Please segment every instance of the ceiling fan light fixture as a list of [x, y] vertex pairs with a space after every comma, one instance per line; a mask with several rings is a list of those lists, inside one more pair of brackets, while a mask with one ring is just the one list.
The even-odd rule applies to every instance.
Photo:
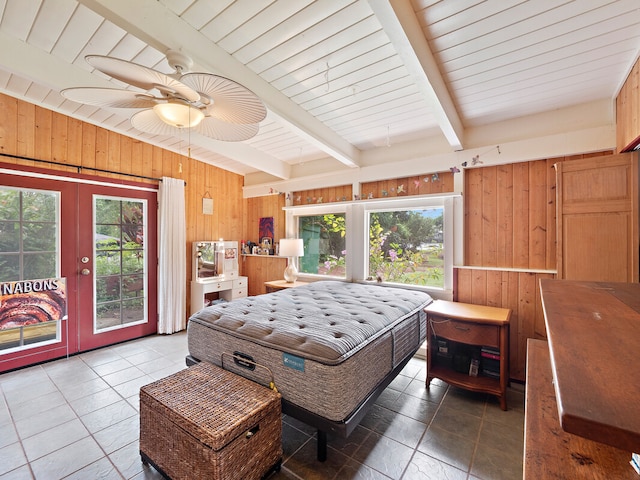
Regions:
[[192, 106], [185, 102], [177, 100], [170, 100], [169, 102], [165, 103], [156, 104], [153, 109], [157, 116], [164, 122], [169, 125], [179, 128], [191, 128], [196, 126], [201, 122], [204, 117], [204, 113], [199, 109]]

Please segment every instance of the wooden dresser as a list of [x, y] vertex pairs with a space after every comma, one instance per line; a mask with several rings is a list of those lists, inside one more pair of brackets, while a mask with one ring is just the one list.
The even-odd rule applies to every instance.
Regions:
[[593, 480], [637, 480], [639, 476], [630, 465], [631, 453], [563, 431], [560, 424], [548, 345], [546, 341], [541, 340], [527, 339], [527, 365], [525, 427], [525, 447], [523, 463], [523, 479], [528, 480], [588, 479]]
[[540, 284], [549, 344], [528, 340], [524, 473], [527, 479], [564, 478], [583, 479], [639, 478], [630, 465], [631, 452], [640, 450], [640, 382], [635, 381], [640, 348], [640, 283], [589, 282], [545, 279]]

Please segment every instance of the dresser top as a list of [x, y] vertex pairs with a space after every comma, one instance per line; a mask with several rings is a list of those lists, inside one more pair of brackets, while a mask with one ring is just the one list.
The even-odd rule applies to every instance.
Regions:
[[561, 427], [566, 431], [629, 451], [640, 451], [640, 382], [636, 379], [640, 348], [640, 284], [572, 281], [568, 280], [542, 279], [541, 291]]

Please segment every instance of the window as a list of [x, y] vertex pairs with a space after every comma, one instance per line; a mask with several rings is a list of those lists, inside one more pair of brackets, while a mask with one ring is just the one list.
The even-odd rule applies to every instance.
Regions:
[[460, 195], [451, 194], [439, 196], [407, 197], [388, 199], [359, 201], [351, 203], [327, 204], [286, 208], [288, 237], [298, 236], [304, 239], [305, 254], [299, 261], [301, 275], [319, 275], [343, 278], [352, 281], [379, 281], [447, 292], [452, 291], [454, 255], [456, 251], [461, 252], [461, 234], [454, 236], [454, 220], [461, 222], [462, 216], [453, 214], [461, 209]]
[[346, 233], [346, 222], [344, 213], [328, 213], [316, 215], [299, 216], [297, 228], [299, 237], [303, 239], [304, 249], [304, 256], [299, 259], [299, 272], [305, 274], [320, 275], [345, 278], [346, 274], [346, 249], [345, 245]]
[[369, 235], [368, 270], [368, 278], [384, 282], [444, 288], [444, 244], [443, 229], [444, 207], [433, 207], [422, 209], [408, 209], [384, 211], [370, 211], [368, 215]]
[[[51, 278], [59, 277], [59, 232], [58, 225], [60, 196], [59, 192], [19, 189], [3, 186], [0, 190], [0, 283]], [[11, 351], [58, 341], [60, 337], [59, 322], [54, 321], [0, 330], [0, 351], [7, 353]]]

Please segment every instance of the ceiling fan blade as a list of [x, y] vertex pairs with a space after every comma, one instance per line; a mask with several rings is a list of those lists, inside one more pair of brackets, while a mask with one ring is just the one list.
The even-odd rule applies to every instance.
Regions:
[[189, 101], [194, 102], [200, 100], [200, 95], [190, 87], [179, 81], [169, 76], [157, 71], [138, 64], [117, 58], [97, 55], [88, 55], [85, 58], [88, 63], [102, 72], [114, 78], [131, 85], [147, 90], [157, 89], [172, 92]]
[[162, 121], [151, 108], [150, 110], [145, 110], [136, 113], [131, 117], [130, 121], [134, 128], [146, 133], [158, 135], [163, 135], [179, 137], [183, 134], [184, 129], [172, 126]]
[[238, 124], [257, 124], [266, 118], [266, 109], [262, 101], [250, 90], [236, 82], [227, 78], [207, 73], [187, 73], [180, 78], [186, 85], [207, 96], [213, 100], [213, 105], [207, 108], [207, 113], [213, 117], [226, 122]]
[[62, 96], [70, 100], [80, 103], [104, 107], [127, 108], [151, 108], [157, 103], [156, 98], [149, 94], [119, 89], [83, 87], [65, 89], [60, 92]]
[[259, 128], [258, 124], [238, 124], [225, 122], [213, 117], [205, 117], [198, 126], [194, 127], [195, 131], [206, 136], [217, 140], [233, 142], [243, 141], [254, 137], [258, 132]]

